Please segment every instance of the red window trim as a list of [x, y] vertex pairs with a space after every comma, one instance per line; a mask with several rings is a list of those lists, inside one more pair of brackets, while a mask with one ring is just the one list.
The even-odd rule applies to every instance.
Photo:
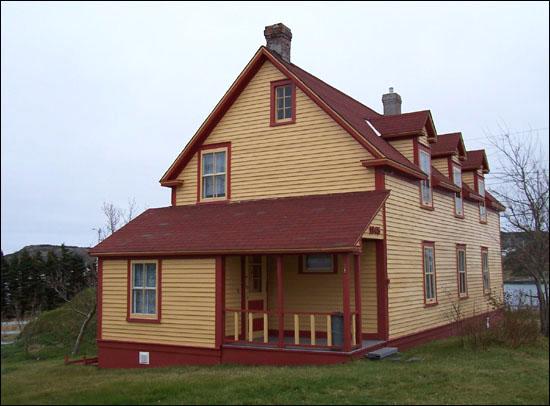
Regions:
[[[424, 145], [418, 142], [418, 138], [416, 136], [413, 140], [414, 162], [420, 168], [420, 150], [426, 152], [430, 157], [430, 168], [431, 166], [431, 148]], [[433, 176], [430, 176], [431, 194], [431, 203], [427, 205], [423, 203], [422, 194], [422, 180], [418, 181], [420, 207], [427, 210], [434, 210], [434, 195], [433, 180]], [[431, 167], [430, 172], [431, 174]]]
[[[489, 295], [491, 291], [491, 281], [489, 263], [489, 251], [488, 247], [481, 246], [481, 270], [482, 286], [483, 294], [485, 295]], [[485, 288], [483, 278], [483, 253], [487, 253], [488, 274], [488, 283], [489, 287], [487, 291]]]
[[[197, 165], [197, 197], [196, 202], [201, 204], [224, 203], [228, 202], [231, 197], [231, 142], [222, 142], [224, 143], [219, 143], [203, 145], [200, 147], [197, 153], [198, 160]], [[201, 194], [202, 155], [202, 151], [212, 149], [216, 149], [219, 148], [227, 148], [226, 165], [226, 194], [225, 199], [221, 199], [209, 200], [210, 199], [203, 200]]]
[[305, 271], [304, 268], [305, 259], [306, 255], [324, 255], [327, 253], [321, 253], [317, 254], [311, 254], [299, 255], [298, 273], [301, 274], [305, 274], [310, 275], [308, 274], [318, 275], [325, 274], [329, 275], [338, 273], [338, 255], [336, 254], [332, 254], [331, 253], [332, 257], [333, 268], [331, 272], [313, 272]]
[[[467, 248], [466, 244], [456, 244], [456, 262], [457, 284], [457, 294], [459, 299], [467, 299], [469, 296], [468, 282], [467, 261]], [[458, 261], [458, 253], [460, 250], [464, 251], [464, 255], [465, 261], [464, 260], [465, 269], [464, 267], [465, 279], [465, 285], [466, 291], [462, 295], [460, 292], [460, 277]]]
[[[436, 255], [435, 242], [431, 241], [422, 241], [421, 245], [422, 265], [422, 275], [423, 291], [423, 295], [424, 307], [430, 307], [438, 305], [437, 282], [436, 259]], [[427, 302], [426, 297], [425, 271], [425, 264], [424, 260], [425, 256], [424, 253], [425, 247], [433, 247], [433, 258], [434, 264], [433, 262], [434, 274], [434, 286], [435, 300], [432, 302]]]
[[[479, 223], [482, 224], [487, 224], [487, 206], [484, 200], [483, 202], [479, 202], [478, 205], [478, 213]], [[481, 196], [479, 192], [479, 179], [482, 179], [484, 183], [484, 188], [486, 191], [485, 178], [481, 175], [480, 175], [476, 172], [474, 176], [474, 189], [477, 194]], [[485, 220], [482, 220], [481, 213], [481, 205], [485, 205]], [[482, 196], [483, 198], [485, 200], [485, 196]]]
[[126, 318], [127, 322], [144, 323], [153, 323], [158, 324], [161, 322], [162, 304], [162, 259], [150, 258], [152, 259], [135, 259], [135, 261], [157, 261], [157, 313], [155, 318], [146, 318], [132, 317], [131, 312], [132, 301], [131, 298], [131, 284], [132, 278], [131, 271], [131, 263], [133, 259], [127, 259], [127, 316]]
[[[296, 87], [293, 81], [289, 79], [283, 79], [285, 80], [272, 81], [270, 84], [270, 126], [272, 127], [290, 124], [294, 124], [296, 121]], [[275, 91], [276, 87], [290, 85], [291, 85], [291, 100], [292, 114], [290, 120], [280, 121], [276, 121], [276, 114]]]

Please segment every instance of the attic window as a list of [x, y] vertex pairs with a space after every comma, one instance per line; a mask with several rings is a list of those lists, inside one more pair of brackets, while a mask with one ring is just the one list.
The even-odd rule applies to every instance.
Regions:
[[431, 155], [429, 150], [423, 148], [419, 145], [418, 158], [419, 156], [419, 165], [421, 169], [427, 176], [426, 180], [421, 180], [420, 187], [421, 202], [421, 206], [424, 207], [433, 208], [432, 184], [431, 173]]
[[478, 193], [483, 199], [483, 201], [479, 203], [479, 214], [480, 222], [482, 223], [486, 223], [487, 221], [487, 214], [485, 202], [485, 190], [484, 179], [481, 177], [479, 177], [477, 183], [478, 189]]
[[295, 87], [292, 81], [288, 80], [271, 82], [270, 125], [274, 126], [295, 123], [296, 103], [295, 100]]
[[199, 153], [198, 198], [199, 202], [226, 200], [230, 197], [230, 143], [224, 143], [222, 144], [215, 144], [203, 146]]

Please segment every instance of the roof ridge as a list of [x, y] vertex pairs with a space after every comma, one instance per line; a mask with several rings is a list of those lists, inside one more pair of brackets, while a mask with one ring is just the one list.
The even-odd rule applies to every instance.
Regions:
[[[304, 73], [321, 82], [328, 87], [354, 102], [369, 110], [374, 113], [378, 116], [383, 117], [383, 115], [356, 99], [333, 86], [316, 76], [297, 65], [291, 62], [287, 62], [283, 60], [277, 55], [275, 55], [271, 52], [277, 59], [281, 61], [285, 64], [290, 65], [295, 68], [298, 69]], [[265, 49], [269, 52], [267, 48]]]

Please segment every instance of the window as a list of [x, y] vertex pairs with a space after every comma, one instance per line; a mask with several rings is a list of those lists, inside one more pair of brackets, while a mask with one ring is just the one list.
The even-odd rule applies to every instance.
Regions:
[[465, 216], [464, 215], [463, 199], [462, 192], [462, 175], [461, 177], [462, 172], [461, 167], [453, 164], [453, 181], [456, 186], [460, 188], [460, 191], [455, 193], [455, 215], [461, 217]]
[[132, 263], [131, 280], [132, 291], [131, 292], [131, 313], [138, 315], [157, 315], [157, 262], [136, 262]]
[[300, 270], [304, 273], [336, 273], [337, 267], [336, 256], [331, 254], [315, 254], [313, 255], [305, 255], [302, 259], [303, 263]]
[[295, 87], [292, 81], [288, 80], [282, 80], [282, 81], [271, 82], [271, 111], [270, 115], [271, 119], [271, 126], [274, 126], [293, 123], [295, 122], [295, 111], [296, 107], [295, 98]]
[[487, 222], [487, 215], [485, 201], [485, 190], [484, 179], [480, 177], [478, 177], [478, 191], [479, 195], [483, 198], [483, 201], [479, 203], [479, 208], [480, 222], [485, 223]]
[[489, 293], [490, 291], [490, 283], [489, 264], [488, 249], [486, 248], [482, 248], [481, 253], [482, 276], [483, 282], [483, 289], [484, 293]]
[[199, 175], [199, 185], [198, 200], [202, 201], [221, 200], [225, 200], [229, 198], [229, 186], [230, 176], [229, 172], [230, 148], [230, 144], [215, 144], [217, 145], [204, 146], [199, 154], [200, 158]]
[[424, 206], [432, 206], [432, 193], [431, 170], [431, 156], [429, 151], [420, 148], [419, 153], [419, 161], [421, 170], [427, 175], [427, 179], [421, 181], [421, 204]]
[[468, 293], [467, 292], [467, 284], [466, 261], [466, 247], [462, 245], [457, 245], [457, 271], [458, 287], [458, 291], [459, 297], [467, 297]]
[[262, 256], [252, 256], [250, 263], [250, 291], [256, 293], [263, 292], [262, 281]]
[[423, 261], [424, 283], [424, 294], [425, 304], [436, 304], [437, 302], [436, 282], [435, 265], [435, 248], [434, 243], [425, 242], [423, 245]]

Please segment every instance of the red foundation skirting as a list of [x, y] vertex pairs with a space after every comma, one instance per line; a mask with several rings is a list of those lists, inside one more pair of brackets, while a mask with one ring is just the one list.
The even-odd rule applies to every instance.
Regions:
[[[224, 346], [219, 350], [202, 348], [155, 344], [144, 344], [132, 342], [125, 342], [97, 339], [99, 367], [104, 368], [121, 368], [158, 367], [176, 365], [213, 365], [223, 363], [228, 363], [252, 365], [321, 365], [343, 363], [366, 355], [367, 349], [358, 350], [351, 353], [345, 353], [340, 351], [288, 350], [277, 348], [255, 348], [245, 347], [241, 348]], [[370, 351], [386, 346], [397, 347], [401, 351], [435, 340], [449, 337], [457, 333], [456, 326], [452, 323], [405, 336], [391, 339], [368, 349]], [[492, 327], [501, 316], [500, 311], [493, 311], [474, 317], [483, 320], [488, 316]], [[150, 365], [139, 365], [138, 358], [140, 351], [149, 351]], [[368, 334], [363, 334], [363, 338], [370, 338]]]
[[[148, 344], [102, 340], [97, 340], [98, 349], [99, 367], [104, 368], [117, 368], [158, 367], [176, 365], [210, 365], [219, 364], [220, 360], [220, 350], [213, 349], [155, 344]], [[139, 351], [145, 351], [149, 352], [149, 365], [142, 365], [138, 363]]]

